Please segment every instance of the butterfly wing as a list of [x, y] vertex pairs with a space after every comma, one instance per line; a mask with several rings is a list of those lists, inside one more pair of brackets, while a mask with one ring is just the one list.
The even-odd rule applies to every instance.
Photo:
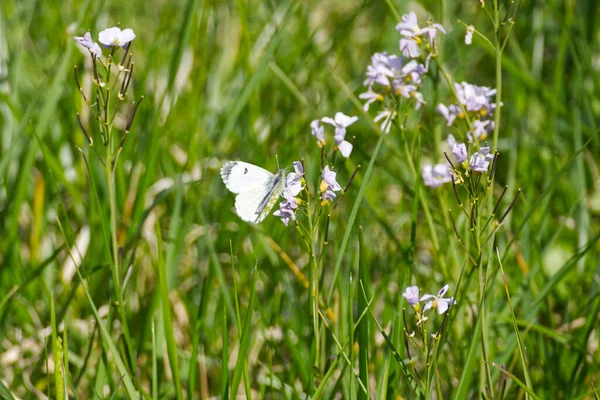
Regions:
[[227, 162], [221, 169], [221, 177], [227, 188], [232, 192], [237, 194], [259, 188], [270, 187], [275, 177], [275, 175], [264, 169], [255, 165], [239, 161]]
[[273, 207], [278, 201], [285, 186], [285, 181], [283, 172], [274, 175], [274, 179], [265, 186], [252, 188], [252, 189], [239, 193], [236, 197], [235, 208], [238, 215], [243, 220], [255, 224], [262, 222], [269, 214]]

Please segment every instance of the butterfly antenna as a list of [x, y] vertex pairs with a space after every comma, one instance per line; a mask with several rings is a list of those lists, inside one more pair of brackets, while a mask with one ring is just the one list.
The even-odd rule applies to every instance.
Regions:
[[276, 154], [275, 158], [276, 156], [277, 169], [280, 170], [279, 162], [278, 159], [278, 155]]

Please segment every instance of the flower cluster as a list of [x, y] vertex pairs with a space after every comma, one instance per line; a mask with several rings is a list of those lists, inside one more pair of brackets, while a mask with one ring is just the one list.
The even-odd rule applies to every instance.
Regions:
[[[380, 52], [374, 54], [371, 59], [371, 64], [367, 67], [366, 78], [363, 83], [367, 91], [358, 95], [360, 99], [365, 100], [364, 110], [368, 111], [372, 103], [379, 102], [383, 103], [382, 109], [375, 118], [375, 122], [381, 121], [381, 130], [388, 134], [397, 115], [395, 109], [399, 101], [403, 98], [413, 102], [415, 109], [419, 110], [425, 101], [419, 90], [423, 80], [423, 75], [428, 72], [429, 60], [435, 53], [435, 38], [438, 32], [446, 33], [444, 29], [440, 24], [429, 23], [425, 28], [419, 27], [416, 15], [413, 11], [402, 17], [402, 21], [395, 27], [401, 36], [400, 45], [401, 56]], [[427, 52], [424, 62], [415, 59], [420, 57], [422, 48]]]
[[286, 186], [282, 194], [285, 200], [280, 203], [279, 208], [272, 214], [279, 217], [286, 226], [287, 226], [290, 220], [296, 220], [296, 212], [297, 211], [299, 199], [295, 197], [298, 196], [303, 189], [304, 185], [304, 169], [302, 163], [298, 161], [293, 162], [294, 172], [290, 172], [286, 177]]
[[442, 25], [435, 23], [429, 22], [428, 26], [424, 28], [419, 28], [416, 14], [413, 12], [402, 16], [402, 22], [397, 24], [396, 29], [401, 35], [399, 46], [404, 56], [410, 58], [415, 58], [420, 56], [420, 46], [427, 46], [430, 50], [434, 50], [435, 46], [435, 39], [438, 31], [444, 34], [446, 33]]
[[[490, 166], [493, 162], [495, 155], [490, 153], [490, 148], [486, 146], [479, 147], [479, 151], [474, 152], [469, 159], [466, 143], [458, 143], [453, 135], [449, 134], [447, 141], [451, 151], [458, 165], [475, 172], [481, 174], [489, 171]], [[450, 182], [458, 176], [457, 183], [461, 182], [460, 172], [459, 169], [454, 169], [446, 163], [442, 163], [434, 165], [425, 165], [422, 169], [422, 174], [424, 185], [434, 188], [440, 187], [444, 183]]]
[[[494, 154], [491, 155], [489, 146], [481, 146], [478, 152], [474, 152], [471, 156], [468, 164], [468, 168], [473, 171], [481, 173], [488, 172], [490, 164], [494, 161]], [[467, 148], [466, 144], [457, 142], [451, 133], [448, 138], [448, 143], [455, 158], [458, 163], [467, 166], [466, 162], [468, 157]]]
[[[447, 298], [442, 297], [447, 293], [450, 285], [445, 285], [438, 291], [437, 295], [427, 294], [419, 298], [420, 289], [416, 286], [411, 286], [405, 289], [403, 296], [412, 307], [419, 313], [423, 313], [431, 309], [435, 309], [440, 315], [446, 312], [456, 302], [453, 297]], [[426, 302], [422, 310], [421, 309], [420, 302]]]
[[339, 150], [343, 157], [349, 157], [354, 146], [349, 142], [345, 140], [346, 128], [355, 123], [359, 118], [355, 116], [350, 117], [341, 112], [335, 113], [335, 118], [325, 117], [320, 120], [315, 120], [311, 122], [311, 127], [312, 135], [316, 137], [321, 148], [325, 145], [325, 139], [324, 128], [321, 124], [321, 122], [331, 125], [335, 128], [334, 137], [335, 146]]
[[[100, 32], [98, 40], [103, 46], [108, 48], [119, 47], [124, 47], [128, 46], [130, 42], [134, 40], [136, 36], [132, 29], [128, 29], [122, 30], [116, 26], [112, 28], [108, 28]], [[93, 56], [100, 57], [102, 56], [102, 49], [98, 44], [92, 40], [91, 34], [88, 30], [82, 37], [75, 36], [74, 39], [81, 45], [90, 51]]]
[[493, 131], [494, 127], [493, 115], [496, 109], [496, 103], [492, 102], [492, 97], [496, 94], [496, 90], [486, 87], [474, 85], [463, 82], [459, 84], [454, 82], [454, 89], [457, 97], [458, 103], [452, 104], [448, 106], [440, 103], [436, 110], [447, 120], [447, 126], [452, 126], [457, 119], [462, 119], [466, 118], [465, 111], [471, 121], [471, 129], [467, 133], [467, 137], [471, 143], [474, 139], [481, 140], [486, 139], [489, 133]]
[[[129, 116], [126, 121], [122, 137], [118, 138], [113, 133], [114, 116], [110, 117], [113, 112], [117, 112], [127, 96], [128, 90], [132, 81], [134, 64], [132, 54], [128, 50], [136, 35], [132, 29], [121, 30], [118, 26], [101, 31], [98, 36], [98, 42], [93, 41], [91, 32], [86, 32], [81, 36], [74, 37], [77, 43], [87, 50], [92, 59], [93, 84], [97, 86], [88, 93], [80, 84], [77, 64], [73, 67], [75, 81], [83, 101], [89, 108], [100, 123], [99, 128], [90, 130], [88, 124], [81, 120], [78, 112], [77, 117], [81, 129], [90, 147], [100, 159], [103, 159], [94, 146], [96, 139], [99, 135], [103, 145], [114, 149], [115, 153], [107, 158], [118, 157], [125, 142], [126, 135], [130, 132], [137, 110], [142, 100], [143, 96], [133, 103], [129, 111]], [[117, 51], [121, 47], [125, 50], [117, 64], [113, 58]], [[118, 74], [112, 74], [111, 70], [113, 65], [118, 65]], [[111, 50], [104, 58], [103, 47]], [[116, 104], [116, 109], [109, 111], [109, 108]], [[111, 97], [114, 96], [114, 103]]]
[[[422, 95], [418, 90], [423, 81], [422, 77], [427, 71], [427, 67], [415, 60], [411, 60], [406, 63], [404, 58], [382, 52], [373, 54], [371, 63], [367, 68], [366, 78], [363, 83], [367, 88], [367, 91], [359, 95], [359, 98], [366, 101], [363, 107], [365, 111], [369, 110], [370, 105], [377, 101], [383, 102], [389, 95], [398, 96], [408, 99], [414, 99], [415, 107], [417, 110], [425, 103]], [[395, 116], [395, 112], [392, 114], [388, 106], [384, 106], [384, 109], [376, 116], [375, 121], [383, 120], [381, 129], [388, 134], [391, 127], [391, 121]]]

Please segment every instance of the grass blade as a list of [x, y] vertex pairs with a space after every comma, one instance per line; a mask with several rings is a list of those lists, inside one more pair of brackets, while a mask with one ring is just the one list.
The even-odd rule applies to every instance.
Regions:
[[231, 394], [230, 398], [235, 399], [236, 397], [238, 388], [245, 368], [250, 346], [251, 331], [252, 325], [252, 315], [254, 311], [255, 286], [257, 275], [257, 267], [255, 266], [254, 268], [249, 301], [240, 342], [240, 346], [238, 356], [234, 370], [231, 387]]
[[[359, 362], [359, 378], [366, 386], [367, 394], [359, 390], [357, 399], [362, 400], [368, 399], [368, 393], [370, 393], [369, 382], [369, 328], [368, 319], [364, 319], [359, 323], [358, 328]], [[359, 228], [359, 281], [363, 284], [365, 291], [367, 297], [371, 296], [369, 275], [364, 243], [364, 232], [361, 226]], [[365, 296], [358, 296], [358, 308], [359, 312], [366, 310], [367, 302]]]
[[526, 385], [530, 390], [533, 394], [533, 388], [526, 356], [525, 353], [525, 349], [519, 332], [519, 328], [516, 319], [510, 296], [507, 282], [498, 248], [496, 248], [496, 252], [498, 257], [499, 265], [502, 275], [504, 282], [504, 287], [509, 307], [514, 330], [517, 340], [523, 370], [525, 377]]
[[164, 323], [164, 330], [167, 347], [167, 351], [175, 385], [176, 395], [178, 400], [182, 400], [182, 391], [177, 353], [177, 346], [175, 340], [169, 295], [166, 267], [162, 247], [163, 242], [158, 221], [157, 222], [155, 231], [156, 231], [158, 255], [158, 267], [159, 293]]

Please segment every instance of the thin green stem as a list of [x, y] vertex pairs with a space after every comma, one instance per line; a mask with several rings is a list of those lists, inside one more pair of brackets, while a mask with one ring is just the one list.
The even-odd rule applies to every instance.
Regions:
[[[308, 235], [308, 248], [311, 261], [311, 285], [309, 294], [312, 299], [312, 313], [315, 348], [315, 357], [314, 364], [320, 372], [320, 354], [321, 350], [320, 345], [319, 309], [319, 270], [314, 247], [316, 242], [315, 237], [316, 233], [315, 224], [311, 215], [309, 215], [307, 219], [309, 224]], [[310, 210], [310, 199], [307, 205], [307, 209]], [[315, 204], [319, 200], [315, 200]]]

